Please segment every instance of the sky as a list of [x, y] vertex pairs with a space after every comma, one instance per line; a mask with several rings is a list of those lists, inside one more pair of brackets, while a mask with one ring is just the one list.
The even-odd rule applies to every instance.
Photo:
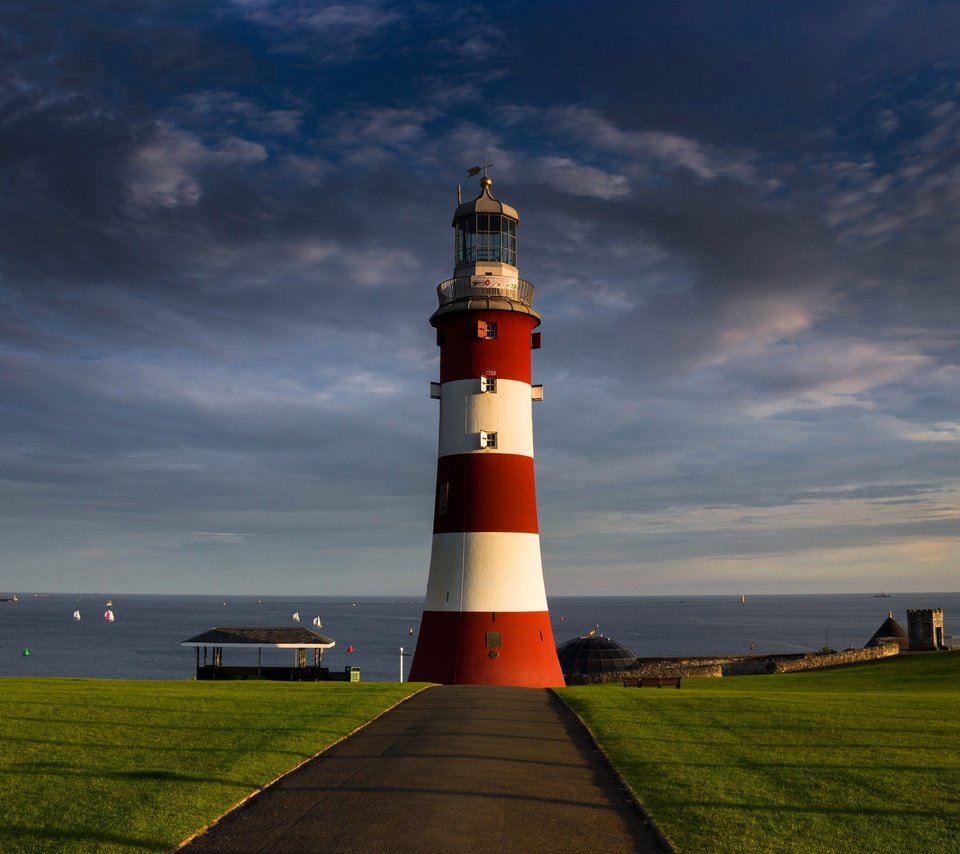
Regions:
[[306, 2], [302, 0], [0, 2], [0, 591], [421, 596], [427, 587], [439, 412], [428, 385], [440, 375], [431, 317], [438, 283], [452, 275], [457, 185], [469, 199], [480, 191], [466, 169], [488, 161], [495, 196], [519, 209], [519, 274], [534, 283], [543, 339], [532, 369], [546, 396], [534, 411], [539, 517], [547, 594], [665, 595], [960, 590], [960, 4], [918, 0], [783, 3], [700, 0], [617, 2]]

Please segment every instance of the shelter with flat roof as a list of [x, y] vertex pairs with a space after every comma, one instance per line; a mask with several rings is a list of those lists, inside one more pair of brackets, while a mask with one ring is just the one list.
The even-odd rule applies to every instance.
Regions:
[[[323, 652], [335, 645], [335, 641], [303, 627], [217, 627], [182, 642], [182, 646], [196, 648], [196, 676], [197, 680], [262, 679], [292, 681], [322, 681], [330, 679], [329, 669], [321, 666]], [[262, 652], [264, 648], [293, 650], [293, 663], [289, 666], [263, 665]], [[224, 649], [256, 651], [256, 664], [224, 666], [223, 661]], [[308, 665], [307, 650], [313, 650], [313, 663]]]

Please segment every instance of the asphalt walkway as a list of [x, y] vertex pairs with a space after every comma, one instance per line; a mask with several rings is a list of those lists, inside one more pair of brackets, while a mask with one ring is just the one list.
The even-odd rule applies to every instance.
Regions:
[[341, 854], [384, 852], [547, 852], [551, 854], [601, 852], [662, 852], [657, 840], [574, 715], [548, 690], [481, 686], [444, 686], [425, 690], [257, 795], [185, 847], [183, 852], [272, 852], [335, 852]]

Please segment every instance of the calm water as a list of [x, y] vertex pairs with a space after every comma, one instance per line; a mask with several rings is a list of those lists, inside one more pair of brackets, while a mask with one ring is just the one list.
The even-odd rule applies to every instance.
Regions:
[[[363, 681], [398, 680], [401, 648], [413, 652], [423, 599], [385, 598], [280, 598], [122, 595], [113, 597], [114, 623], [104, 621], [105, 597], [93, 594], [36, 596], [21, 593], [19, 603], [0, 603], [0, 676], [41, 675], [150, 679], [186, 679], [194, 676], [195, 652], [179, 643], [214, 626], [293, 626], [292, 613], [299, 611], [303, 625], [311, 629], [314, 616], [322, 617], [320, 633], [335, 639], [338, 645], [324, 655], [324, 664], [337, 671], [348, 665], [360, 666]], [[828, 644], [835, 649], [863, 646], [890, 612], [906, 630], [906, 608], [941, 607], [944, 612], [946, 635], [960, 634], [960, 593], [915, 593], [876, 598], [870, 595], [750, 596], [745, 604], [736, 597], [553, 597], [550, 603], [554, 634], [558, 644], [598, 625], [600, 631], [642, 656], [737, 654], [813, 651]], [[255, 652], [225, 650], [224, 664], [255, 664]], [[263, 664], [292, 664], [292, 651], [264, 651]], [[82, 618], [78, 623], [71, 616], [79, 608]], [[404, 673], [409, 671], [410, 657], [404, 658]]]

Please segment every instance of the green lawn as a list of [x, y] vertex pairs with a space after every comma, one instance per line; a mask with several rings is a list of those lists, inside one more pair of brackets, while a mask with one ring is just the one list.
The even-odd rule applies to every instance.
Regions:
[[318, 752], [422, 686], [394, 683], [166, 682], [30, 678], [0, 678], [0, 852], [165, 850], [217, 817], [260, 786]]
[[[558, 692], [582, 717], [667, 837], [683, 852], [949, 851], [960, 835], [960, 653], [942, 653], [809, 673], [685, 681], [682, 689], [626, 689], [618, 685], [567, 688]], [[164, 850], [215, 818], [256, 789], [381, 712], [420, 686], [394, 683], [362, 683], [170, 682], [0, 678], [0, 852]]]
[[792, 674], [684, 681], [682, 689], [628, 689], [619, 684], [565, 688], [557, 692], [582, 718], [667, 838], [682, 852], [736, 852], [939, 851], [956, 850], [960, 836], [960, 652], [908, 656], [864, 665]]

